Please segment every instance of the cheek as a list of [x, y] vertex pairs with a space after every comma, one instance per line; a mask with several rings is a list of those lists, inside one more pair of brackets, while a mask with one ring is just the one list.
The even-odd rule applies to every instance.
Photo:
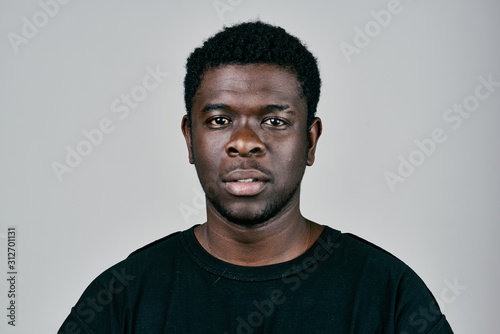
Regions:
[[221, 159], [225, 153], [223, 141], [219, 138], [214, 136], [193, 136], [193, 152], [196, 163], [200, 166], [200, 171], [212, 171], [208, 174], [212, 174], [216, 173], [216, 169], [220, 164]]
[[301, 134], [296, 136], [291, 140], [287, 142], [286, 148], [289, 160], [293, 160], [299, 167], [301, 163], [305, 163], [307, 155], [308, 147], [308, 139], [305, 133], [299, 133]]
[[285, 143], [281, 143], [274, 148], [274, 160], [276, 163], [275, 168], [278, 173], [276, 173], [282, 177], [289, 179], [294, 179], [301, 178], [305, 168], [307, 160], [307, 145], [301, 140], [295, 140]]

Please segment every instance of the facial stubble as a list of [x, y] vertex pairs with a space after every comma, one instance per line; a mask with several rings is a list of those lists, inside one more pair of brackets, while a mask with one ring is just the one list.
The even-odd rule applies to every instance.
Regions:
[[[281, 213], [286, 211], [290, 206], [294, 197], [300, 195], [300, 187], [305, 170], [306, 163], [308, 155], [309, 139], [308, 137], [305, 153], [302, 161], [298, 162], [303, 166], [302, 174], [292, 189], [288, 192], [283, 192], [278, 196], [274, 197], [271, 201], [267, 202], [263, 209], [245, 217], [238, 216], [238, 213], [231, 210], [221, 201], [221, 197], [218, 196], [220, 189], [212, 184], [203, 184], [200, 177], [199, 179], [206, 196], [206, 200], [210, 203], [219, 215], [229, 222], [242, 227], [254, 227], [270, 221]], [[251, 164], [254, 169], [262, 169], [256, 164]], [[196, 167], [196, 160], [193, 155], [194, 163]], [[194, 151], [192, 145], [191, 146], [192, 153]], [[272, 182], [270, 186], [275, 186]]]

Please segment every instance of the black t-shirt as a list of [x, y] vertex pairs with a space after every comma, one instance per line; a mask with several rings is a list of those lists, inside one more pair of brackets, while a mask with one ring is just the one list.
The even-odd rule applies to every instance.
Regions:
[[210, 255], [197, 241], [193, 229], [172, 234], [132, 253], [128, 258], [105, 271], [90, 284], [60, 329], [58, 334], [93, 333], [170, 333], [250, 334], [263, 333], [395, 333], [399, 334], [420, 333], [453, 333], [430, 292], [418, 276], [405, 264], [387, 252], [351, 234], [343, 234], [327, 226], [316, 243], [302, 255], [288, 262], [258, 267], [248, 267], [229, 264]]

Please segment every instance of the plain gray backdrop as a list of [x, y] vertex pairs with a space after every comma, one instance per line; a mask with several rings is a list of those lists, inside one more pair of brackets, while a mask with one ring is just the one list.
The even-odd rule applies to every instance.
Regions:
[[[281, 26], [304, 41], [319, 60], [323, 83], [318, 112], [324, 126], [315, 164], [306, 171], [302, 189], [302, 210], [305, 217], [345, 232], [352, 232], [388, 250], [414, 269], [433, 292], [456, 333], [493, 333], [498, 331], [499, 298], [500, 208], [500, 126], [500, 2], [493, 0], [467, 1], [394, 0], [344, 1], [237, 0], [169, 1], [78, 1], [1, 1], [0, 80], [0, 244], [0, 333], [55, 333], [87, 285], [102, 271], [149, 242], [204, 221], [203, 203], [194, 167], [188, 164], [186, 147], [179, 126], [184, 113], [183, 82], [185, 59], [194, 48], [226, 25], [257, 18]], [[7, 326], [6, 233], [9, 225], [17, 226], [17, 327]], [[143, 79], [156, 70], [156, 78]]]

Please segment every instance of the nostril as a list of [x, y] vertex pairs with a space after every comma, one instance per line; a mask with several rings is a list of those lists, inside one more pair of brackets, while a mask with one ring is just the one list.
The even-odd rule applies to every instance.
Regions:
[[259, 147], [255, 147], [249, 151], [249, 154], [258, 154], [262, 151], [261, 150]]
[[229, 147], [227, 151], [228, 151], [228, 153], [232, 155], [233, 154], [238, 154], [238, 150], [237, 149], [233, 147]]

